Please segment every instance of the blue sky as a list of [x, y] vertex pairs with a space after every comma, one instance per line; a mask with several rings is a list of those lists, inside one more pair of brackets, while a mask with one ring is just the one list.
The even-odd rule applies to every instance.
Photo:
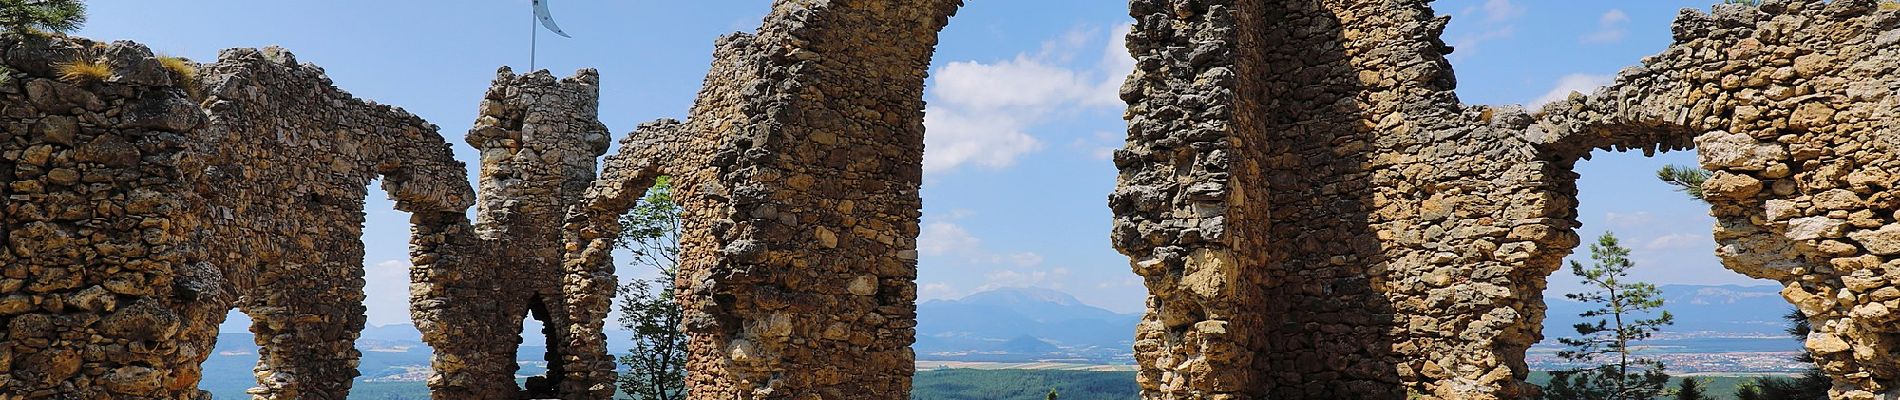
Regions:
[[[1131, 64], [1118, 39], [1130, 21], [1123, 0], [971, 0], [943, 33], [928, 89], [924, 235], [920, 240], [920, 295], [925, 299], [951, 298], [999, 286], [1041, 286], [1071, 292], [1085, 302], [1124, 312], [1140, 311], [1145, 291], [1107, 239], [1110, 216], [1105, 199], [1114, 184], [1115, 169], [1105, 156], [1123, 141], [1122, 107], [1113, 92]], [[527, 0], [277, 2], [206, 0], [160, 6], [145, 0], [89, 1], [91, 21], [77, 34], [100, 39], [132, 39], [169, 54], [210, 61], [222, 48], [279, 45], [324, 68], [339, 86], [360, 97], [402, 107], [438, 125], [464, 161], [475, 166], [474, 154], [460, 141], [475, 116], [477, 102], [501, 64], [526, 70], [531, 16]], [[1717, 0], [1559, 2], [1520, 0], [1440, 0], [1436, 9], [1455, 17], [1445, 39], [1459, 49], [1452, 57], [1464, 101], [1476, 104], [1531, 103], [1590, 88], [1669, 44], [1669, 22], [1682, 7], [1706, 8]], [[655, 118], [684, 118], [709, 64], [713, 40], [721, 34], [754, 29], [770, 5], [766, 0], [622, 0], [554, 1], [552, 14], [572, 39], [541, 33], [538, 66], [565, 75], [580, 67], [598, 68], [602, 75], [602, 119], [617, 136]], [[1661, 283], [1752, 283], [1747, 278], [1721, 269], [1713, 256], [1706, 210], [1655, 181], [1651, 173], [1663, 163], [1694, 164], [1693, 153], [1675, 153], [1647, 159], [1638, 154], [1604, 154], [1580, 166], [1585, 239], [1611, 228], [1636, 250], [1640, 278]], [[406, 323], [407, 214], [395, 212], [380, 192], [372, 190], [366, 234], [371, 324]], [[1553, 276], [1553, 290], [1575, 289], [1574, 278]], [[644, 276], [647, 271], [623, 271], [623, 279]]]

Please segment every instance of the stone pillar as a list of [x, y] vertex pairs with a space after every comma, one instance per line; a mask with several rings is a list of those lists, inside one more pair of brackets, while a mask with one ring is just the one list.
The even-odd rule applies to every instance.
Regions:
[[613, 354], [607, 353], [604, 332], [606, 320], [615, 302], [618, 279], [611, 257], [620, 227], [619, 217], [635, 206], [663, 174], [671, 174], [675, 201], [684, 209], [679, 236], [683, 265], [694, 259], [706, 257], [705, 244], [713, 240], [709, 228], [718, 223], [716, 211], [723, 209], [723, 203], [713, 196], [686, 196], [699, 190], [698, 182], [709, 182], [710, 153], [699, 148], [701, 138], [686, 135], [678, 121], [661, 120], [642, 125], [621, 141], [619, 152], [606, 158], [599, 181], [594, 182], [578, 206], [571, 209], [563, 224], [563, 242], [568, 250], [564, 256], [562, 283], [566, 312], [573, 323], [567, 326], [570, 360], [562, 391], [591, 398], [613, 397], [616, 374]]
[[816, 3], [780, 0], [757, 33], [722, 38], [702, 93], [684, 126], [652, 125], [640, 134], [686, 133], [691, 138], [672, 142], [652, 137], [633, 142], [688, 149], [676, 154], [623, 145], [618, 167], [613, 160], [586, 215], [570, 216], [569, 288], [604, 294], [602, 266], [607, 256], [606, 215], [625, 210], [658, 172], [670, 174], [691, 225], [685, 227], [680, 285], [690, 347], [688, 380], [694, 399], [900, 399], [908, 397], [914, 359], [916, 246], [921, 186], [923, 84], [937, 36], [960, 1], [847, 0]]
[[1149, 292], [1148, 310], [1136, 331], [1135, 355], [1142, 366], [1138, 378], [1146, 398], [1164, 399], [1212, 397], [1264, 398], [1263, 374], [1252, 365], [1266, 348], [1263, 308], [1268, 300], [1257, 294], [1263, 253], [1243, 236], [1268, 228], [1266, 191], [1259, 176], [1264, 146], [1255, 113], [1261, 102], [1240, 93], [1259, 84], [1258, 28], [1263, 25], [1259, 2], [1223, 1], [1177, 4], [1173, 2], [1140, 0], [1129, 3], [1136, 24], [1126, 40], [1138, 66], [1120, 93], [1129, 104], [1129, 138], [1127, 147], [1114, 153], [1114, 162], [1123, 173], [1108, 202], [1115, 215], [1111, 238], [1116, 247], [1131, 258], [1134, 272], [1143, 277]]
[[[605, 126], [598, 121], [599, 78], [595, 70], [583, 69], [573, 77], [558, 80], [544, 70], [518, 76], [504, 66], [482, 102], [479, 116], [466, 141], [481, 153], [479, 210], [473, 228], [484, 244], [483, 260], [464, 266], [488, 274], [495, 293], [489, 299], [463, 299], [490, 310], [476, 310], [490, 317], [469, 322], [493, 325], [486, 328], [505, 338], [516, 338], [531, 308], [539, 310], [533, 316], [552, 329], [548, 333], [526, 332], [527, 337], [545, 337], [549, 345], [549, 373], [529, 380], [519, 394], [513, 386], [519, 341], [456, 335], [443, 336], [443, 341], [485, 341], [492, 352], [481, 359], [498, 365], [477, 368], [490, 374], [471, 378], [505, 383], [507, 393], [472, 393], [480, 398], [599, 398], [600, 390], [612, 395], [612, 381], [567, 385], [568, 369], [614, 369], [604, 346], [589, 346], [605, 338], [585, 339], [574, 336], [601, 336], [600, 331], [573, 331], [580, 323], [569, 316], [562, 272], [562, 222], [569, 208], [578, 203], [583, 193], [594, 182], [598, 157], [606, 151], [610, 140]], [[451, 395], [447, 392], [437, 392], [438, 398]]]

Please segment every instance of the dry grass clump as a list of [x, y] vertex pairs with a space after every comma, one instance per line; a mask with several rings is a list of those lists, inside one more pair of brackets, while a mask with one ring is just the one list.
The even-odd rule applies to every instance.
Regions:
[[1880, 6], [1879, 6], [1881, 10], [1885, 10], [1889, 11], [1900, 10], [1900, 1], [1891, 0], [1881, 1]]
[[200, 91], [196, 64], [182, 57], [168, 56], [161, 55], [158, 59], [162, 67], [167, 70], [178, 85], [184, 88], [189, 96], [195, 100], [203, 101]]
[[194, 64], [182, 57], [166, 56], [161, 56], [157, 59], [163, 67], [175, 75], [173, 77], [194, 77], [196, 74], [196, 68]]
[[101, 82], [111, 77], [112, 71], [107, 64], [94, 60], [81, 59], [57, 65], [56, 69], [59, 75], [59, 79], [70, 83]]

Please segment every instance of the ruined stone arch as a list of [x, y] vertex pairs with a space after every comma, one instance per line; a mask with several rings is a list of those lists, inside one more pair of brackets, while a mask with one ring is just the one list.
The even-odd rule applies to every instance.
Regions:
[[[1726, 86], [1703, 93], [1672, 85], [1670, 79], [1712, 79], [1708, 71], [1632, 72], [1604, 95], [1531, 113], [1515, 107], [1466, 106], [1457, 101], [1446, 46], [1438, 37], [1447, 22], [1422, 1], [1138, 1], [1129, 4], [1136, 23], [1128, 41], [1138, 65], [1121, 94], [1130, 104], [1130, 146], [1114, 155], [1123, 183], [1108, 201], [1117, 214], [1112, 237], [1148, 285], [1151, 309], [1136, 335], [1145, 398], [1241, 397], [1514, 398], [1530, 395], [1522, 351], [1541, 338], [1544, 280], [1577, 245], [1573, 164], [1595, 148], [1659, 150], [1689, 148], [1693, 138], [1725, 122], [1715, 101]], [[812, 313], [799, 304], [827, 304], [825, 286], [799, 288], [810, 278], [880, 299], [897, 276], [901, 317], [914, 319], [914, 254], [915, 194], [900, 187], [893, 257], [856, 257], [857, 262], [899, 261], [897, 269], [852, 278], [853, 269], [806, 273], [838, 243], [879, 237], [878, 230], [839, 231], [864, 205], [835, 198], [887, 193], [848, 185], [825, 189], [808, 171], [846, 171], [869, 149], [842, 151], [828, 146], [857, 137], [856, 124], [914, 114], [915, 108], [838, 113], [866, 103], [850, 82], [877, 82], [884, 65], [911, 67], [897, 93], [914, 102], [933, 38], [941, 20], [907, 36], [840, 22], [905, 20], [881, 2], [779, 3], [759, 33], [722, 39], [707, 85], [682, 131], [710, 161], [685, 195], [718, 198], [711, 212], [710, 242], [693, 244], [680, 283], [688, 307], [696, 396], [727, 398], [833, 395], [827, 384], [862, 377], [874, 362], [842, 367], [799, 360], [814, 348], [782, 345], [851, 339], [850, 310]], [[1786, 15], [1822, 26], [1871, 25], [1856, 36], [1867, 42], [1885, 28], [1869, 2], [1777, 2], [1755, 9], [1726, 8], [1716, 18], [1687, 14], [1678, 27], [1678, 46], [1650, 63], [1692, 65], [1721, 45], [1700, 39]], [[570, 214], [569, 278], [603, 282], [605, 217], [631, 203]], [[914, 185], [914, 124], [878, 139], [911, 147], [875, 162], [894, 164], [883, 179]], [[636, 168], [602, 181], [634, 197], [657, 170]], [[859, 393], [884, 397], [884, 386], [858, 381]], [[888, 54], [910, 54], [908, 63], [873, 62]], [[844, 219], [830, 219], [841, 204], [851, 204]], [[854, 353], [878, 362], [875, 349]], [[860, 44], [838, 50], [827, 43]]]
[[615, 390], [614, 356], [607, 352], [604, 332], [606, 320], [618, 293], [616, 289], [619, 282], [610, 256], [621, 228], [619, 217], [631, 209], [662, 176], [675, 176], [674, 185], [675, 200], [683, 209], [681, 233], [682, 263], [697, 256], [710, 219], [697, 217], [714, 206], [705, 205], [706, 197], [691, 198], [682, 194], [696, 191], [688, 188], [685, 160], [702, 153], [688, 146], [679, 121], [661, 120], [643, 125], [620, 142], [620, 151], [607, 157], [600, 176], [587, 190], [585, 200], [569, 209], [563, 220], [562, 239], [566, 252], [561, 260], [562, 285], [569, 295], [565, 311], [574, 319], [569, 328], [575, 334], [574, 353], [582, 355], [565, 380], [594, 398], [611, 397]]
[[1900, 55], [1900, 15], [1865, 1], [1768, 2], [1760, 7], [1718, 6], [1713, 14], [1684, 12], [1675, 23], [1676, 44], [1619, 75], [1615, 83], [1589, 96], [1578, 96], [1544, 109], [1529, 134], [1543, 139], [1548, 153], [1564, 158], [1593, 147], [1664, 149], [1697, 147], [1702, 167], [1715, 173], [1703, 188], [1718, 222], [1714, 232], [1723, 266], [1747, 276], [1781, 282], [1783, 296], [1804, 314], [1815, 329], [1805, 346], [1835, 383], [1833, 398], [1868, 399], [1894, 395], [1900, 382], [1900, 362], [1895, 362], [1900, 323], [1891, 313], [1900, 292], [1891, 278], [1900, 268], [1894, 239], [1900, 235], [1900, 196], [1893, 173], [1900, 136], [1893, 112], [1895, 90], [1900, 90], [1893, 56]]
[[334, 87], [319, 67], [298, 63], [292, 54], [279, 48], [226, 50], [215, 63], [201, 65], [199, 75], [207, 126], [192, 139], [186, 170], [200, 202], [193, 205], [207, 222], [198, 239], [209, 262], [220, 269], [235, 306], [250, 316], [260, 351], [257, 397], [264, 398], [342, 399], [348, 394], [360, 355], [353, 342], [364, 326], [362, 225], [368, 185], [379, 178], [399, 210], [419, 214], [460, 213], [474, 201], [464, 170], [433, 125], [399, 109], [360, 100]]

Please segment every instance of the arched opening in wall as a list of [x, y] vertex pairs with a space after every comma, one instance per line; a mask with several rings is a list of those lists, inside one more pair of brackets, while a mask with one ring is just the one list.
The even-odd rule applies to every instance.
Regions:
[[[1754, 279], [1726, 269], [1715, 254], [1716, 245], [1711, 231], [1716, 224], [1707, 203], [1693, 196], [1688, 187], [1663, 181], [1664, 169], [1700, 171], [1694, 150], [1684, 150], [1644, 157], [1640, 152], [1594, 151], [1593, 158], [1575, 164], [1578, 234], [1581, 243], [1550, 278], [1543, 299], [1547, 308], [1543, 326], [1544, 339], [1526, 353], [1532, 382], [1550, 387], [1549, 372], [1583, 369], [1613, 363], [1614, 353], [1591, 359], [1563, 356], [1563, 352], [1580, 350], [1562, 340], [1603, 340], [1609, 332], [1587, 335], [1578, 331], [1576, 324], [1635, 327], [1634, 321], [1660, 317], [1659, 311], [1669, 311], [1673, 323], [1656, 326], [1652, 336], [1635, 344], [1633, 356], [1660, 361], [1669, 376], [1697, 375], [1721, 381], [1724, 387], [1757, 374], [1798, 375], [1814, 365], [1803, 360], [1802, 338], [1788, 335], [1794, 327], [1786, 317], [1792, 309], [1780, 296], [1781, 285], [1771, 280]], [[1603, 238], [1612, 236], [1631, 266], [1620, 280], [1619, 294], [1626, 300], [1630, 283], [1652, 284], [1657, 292], [1646, 297], [1661, 301], [1657, 309], [1620, 315], [1600, 313], [1609, 303], [1602, 298], [1578, 297], [1586, 293], [1610, 295], [1603, 278], [1587, 279], [1574, 272], [1580, 266], [1587, 272], [1603, 264], [1601, 258], [1613, 252]], [[1677, 173], [1676, 180], [1694, 180], [1693, 173]], [[1668, 387], [1680, 385], [1678, 377]]]
[[559, 324], [554, 321], [548, 303], [538, 294], [529, 301], [526, 316], [522, 324], [523, 329], [516, 356], [515, 376], [519, 377], [524, 397], [529, 399], [558, 398], [558, 389], [565, 376], [559, 344]]
[[219, 325], [215, 343], [201, 365], [198, 389], [212, 393], [213, 398], [250, 398], [246, 391], [258, 385], [252, 377], [252, 369], [257, 365], [259, 358], [259, 346], [255, 337], [251, 332], [252, 319], [239, 309], [233, 308]]
[[672, 177], [662, 175], [618, 218], [620, 229], [616, 236], [614, 253], [615, 269], [620, 280], [613, 308], [608, 315], [608, 350], [614, 354], [620, 368], [617, 386], [622, 394], [638, 398], [661, 399], [682, 399], [688, 392], [685, 384], [687, 367], [686, 336], [682, 330], [683, 312], [676, 296], [681, 258], [681, 236], [686, 210], [675, 198]]
[[[296, 289], [263, 285], [258, 275], [280, 275], [288, 268], [309, 268], [312, 258], [274, 248], [283, 244], [265, 233], [218, 245], [235, 247], [214, 252], [212, 263], [222, 270], [230, 291], [224, 294], [233, 305], [218, 328], [217, 342], [203, 363], [199, 386], [219, 398], [249, 398], [254, 388], [280, 389], [289, 384], [315, 384], [294, 379], [294, 374], [267, 374], [262, 383], [254, 370], [264, 363], [280, 369], [311, 366], [299, 335], [315, 336], [312, 330], [332, 334], [353, 334], [354, 378], [349, 382], [351, 394], [374, 397], [386, 394], [401, 397], [426, 396], [431, 351], [410, 319], [409, 304], [408, 213], [397, 211], [377, 181], [367, 185], [361, 230], [349, 226], [357, 221], [325, 221], [341, 232], [354, 232], [363, 251], [360, 255], [339, 243], [333, 243], [336, 254], [324, 254], [330, 261], [361, 255], [360, 265], [314, 271], [326, 274], [324, 278], [299, 280], [318, 286], [313, 289], [348, 298], [348, 291], [329, 291], [362, 284], [362, 304], [343, 302], [301, 307], [327, 310], [335, 314], [296, 314], [304, 317], [267, 322], [246, 313], [278, 312], [280, 317], [300, 306], [272, 307], [264, 301], [271, 296], [311, 301], [270, 291]], [[319, 215], [346, 219], [351, 200], [310, 197], [310, 203], [269, 203], [238, 211], [210, 230], [219, 233], [242, 232], [256, 227], [244, 225], [246, 221], [281, 221], [257, 215], [291, 215], [280, 207], [333, 206]], [[364, 325], [360, 333], [346, 330], [354, 316], [363, 316]], [[323, 240], [328, 236], [314, 234], [288, 240]], [[333, 361], [350, 354], [338, 350]], [[213, 197], [218, 202], [229, 202], [233, 199]], [[298, 260], [298, 265], [289, 265], [288, 259]]]
[[433, 352], [412, 320], [410, 310], [411, 264], [409, 256], [410, 213], [396, 210], [394, 203], [383, 189], [381, 178], [369, 183], [365, 203], [365, 219], [361, 239], [364, 249], [363, 260], [365, 327], [354, 343], [360, 355], [357, 368], [360, 373], [352, 389], [352, 396], [374, 396], [384, 394], [414, 395], [427, 393], [425, 382], [430, 374], [430, 358]]
[[[1559, 340], [1588, 338], [1574, 325], [1607, 321], [1606, 328], [1615, 328], [1615, 315], [1579, 315], [1602, 307], [1577, 293], [1605, 293], [1605, 289], [1573, 273], [1573, 262], [1588, 269], [1597, 266], [1592, 247], [1612, 233], [1633, 266], [1621, 283], [1654, 283], [1662, 309], [1671, 312], [1674, 322], [1663, 326], [1639, 346], [1638, 355], [1661, 361], [1669, 375], [1700, 374], [1725, 387], [1738, 381], [1741, 374], [1795, 374], [1813, 366], [1796, 358], [1803, 354], [1801, 339], [1788, 335], [1790, 306], [1782, 299], [1776, 282], [1751, 278], [1725, 268], [1715, 254], [1714, 219], [1707, 204], [1658, 179], [1664, 165], [1700, 172], [1695, 151], [1673, 151], [1646, 157], [1643, 153], [1597, 150], [1593, 158], [1561, 166], [1558, 180], [1576, 184], [1558, 197], [1575, 211], [1577, 245], [1547, 279], [1542, 290], [1542, 338], [1524, 354], [1533, 384], [1549, 386], [1549, 372], [1604, 365], [1604, 360], [1566, 359], [1560, 352], [1577, 349]], [[1438, 13], [1452, 17], [1442, 39], [1457, 50], [1448, 56], [1459, 76], [1457, 92], [1463, 102], [1479, 104], [1526, 104], [1530, 112], [1610, 84], [1621, 69], [1641, 63], [1672, 44], [1671, 24], [1684, 4], [1577, 2], [1534, 2], [1515, 0], [1437, 0], [1431, 4]], [[1644, 135], [1655, 126], [1631, 126], [1629, 130], [1612, 129], [1614, 135]], [[1735, 396], [1731, 389], [1723, 389], [1717, 396]], [[1629, 317], [1656, 318], [1654, 312]]]

